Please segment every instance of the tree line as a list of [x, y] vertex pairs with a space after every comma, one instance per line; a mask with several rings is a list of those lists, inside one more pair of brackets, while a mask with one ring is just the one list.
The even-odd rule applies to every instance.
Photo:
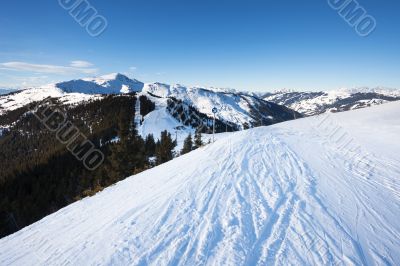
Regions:
[[[135, 101], [139, 99], [133, 94], [126, 95], [110, 95], [75, 106], [66, 106], [52, 98], [52, 108], [57, 108], [63, 111], [71, 122], [105, 155], [105, 160], [96, 170], [92, 171], [87, 170], [82, 163], [73, 156], [66, 148], [27, 108], [21, 108], [7, 113], [0, 117], [0, 125], [13, 121], [12, 126], [0, 136], [0, 237], [10, 234], [84, 197], [90, 196], [113, 184], [127, 177], [168, 161], [175, 157], [174, 150], [177, 144], [169, 132], [163, 131], [156, 142], [154, 135], [148, 135], [144, 139], [139, 135], [133, 122]], [[145, 99], [141, 99], [144, 103], [144, 114], [154, 107]]]

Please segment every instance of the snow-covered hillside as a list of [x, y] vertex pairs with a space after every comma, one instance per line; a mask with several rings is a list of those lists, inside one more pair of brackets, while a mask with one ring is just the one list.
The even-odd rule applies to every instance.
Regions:
[[215, 106], [218, 110], [216, 118], [224, 123], [228, 123], [237, 126], [237, 128], [242, 129], [245, 127], [252, 127], [261, 123], [267, 125], [293, 119], [296, 114], [291, 110], [273, 103], [270, 103], [249, 94], [244, 93], [223, 91], [198, 87], [187, 87], [180, 85], [170, 85], [158, 83], [145, 84], [142, 94], [150, 97], [152, 101], [156, 102], [158, 106], [165, 106], [167, 99], [173, 98], [181, 101], [186, 105], [193, 107], [200, 113], [212, 119], [213, 115], [212, 110]]
[[66, 93], [59, 88], [53, 85], [49, 85], [38, 88], [30, 88], [6, 95], [0, 96], [0, 115], [5, 113], [25, 106], [33, 102], [42, 101], [47, 98], [57, 98], [61, 102], [65, 104], [78, 104], [82, 102], [101, 97], [100, 95], [89, 94], [79, 93]]
[[144, 85], [143, 83], [136, 80], [132, 80], [122, 74], [115, 73], [95, 78], [88, 78], [63, 82], [55, 84], [51, 84], [35, 88], [27, 88], [23, 90], [3, 96], [0, 96], [0, 115], [4, 114], [5, 112], [14, 110], [23, 107], [32, 102], [41, 101], [49, 97], [56, 98], [61, 102], [68, 104], [78, 104], [93, 99], [99, 98], [106, 94], [120, 94], [141, 91]]
[[380, 88], [371, 88], [361, 87], [363, 88], [342, 89], [324, 92], [306, 92], [282, 91], [265, 95], [264, 99], [278, 104], [286, 106], [305, 115], [311, 115], [320, 114], [328, 111], [337, 112], [350, 110], [377, 105], [391, 101], [400, 100], [400, 90], [396, 89]]
[[165, 164], [124, 180], [93, 197], [79, 201], [12, 235], [0, 240], [0, 265], [7, 265], [122, 265], [349, 265], [396, 265], [400, 260], [400, 169], [400, 141], [400, 101], [376, 107], [337, 114], [319, 116], [228, 134], [214, 143]]
[[[0, 115], [24, 106], [34, 101], [40, 101], [48, 97], [56, 98], [67, 104], [75, 104], [99, 97], [106, 94], [120, 94], [136, 92], [149, 97], [157, 104], [157, 109], [166, 108], [168, 99], [172, 98], [180, 100], [185, 104], [194, 108], [200, 113], [211, 118], [214, 114], [210, 111], [215, 107], [218, 108], [217, 118], [224, 123], [229, 123], [240, 129], [247, 127], [251, 127], [262, 124], [267, 125], [289, 120], [293, 118], [296, 114], [291, 110], [273, 103], [269, 103], [248, 93], [239, 93], [232, 90], [220, 90], [212, 88], [210, 89], [195, 87], [187, 87], [180, 85], [170, 85], [159, 83], [151, 83], [145, 84], [135, 79], [131, 79], [121, 74], [116, 73], [95, 78], [90, 78], [68, 81], [35, 88], [29, 88], [13, 94], [5, 96], [0, 96]], [[297, 118], [301, 115], [297, 113]]]

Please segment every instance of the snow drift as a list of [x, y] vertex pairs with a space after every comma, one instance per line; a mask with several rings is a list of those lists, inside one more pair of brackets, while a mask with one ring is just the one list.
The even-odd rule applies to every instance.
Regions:
[[[212, 144], [160, 166], [131, 177], [91, 198], [87, 198], [69, 206], [16, 233], [0, 240], [0, 265], [70, 264], [75, 265], [241, 265], [339, 264], [354, 265], [396, 265], [400, 260], [400, 190], [399, 167], [400, 103], [396, 102], [377, 107], [331, 115], [315, 117], [229, 134]], [[333, 125], [352, 140], [344, 147], [332, 138], [332, 128], [325, 125]], [[360, 149], [349, 149], [354, 145]]]

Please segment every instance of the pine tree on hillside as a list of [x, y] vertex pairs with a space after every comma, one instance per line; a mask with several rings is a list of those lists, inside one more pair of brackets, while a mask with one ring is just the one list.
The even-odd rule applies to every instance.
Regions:
[[176, 141], [173, 140], [171, 135], [168, 131], [164, 130], [166, 131], [161, 132], [161, 137], [159, 141], [157, 142], [156, 147], [156, 156], [157, 164], [161, 164], [171, 160], [173, 159], [174, 155], [173, 149], [177, 146]]
[[156, 146], [155, 139], [154, 141], [154, 136], [151, 134], [149, 134], [146, 138], [145, 143], [146, 156], [151, 157], [155, 156]]
[[192, 136], [190, 133], [187, 138], [184, 141], [183, 147], [181, 151], [181, 153], [182, 155], [190, 152], [193, 150], [193, 143]]
[[111, 154], [108, 160], [108, 174], [109, 174], [111, 183], [114, 183], [133, 174], [144, 167], [146, 160], [144, 141], [137, 133], [135, 126], [131, 121], [132, 121], [131, 117], [123, 112], [120, 112], [118, 118], [118, 135], [120, 139], [118, 143], [112, 144], [110, 147]]
[[197, 131], [196, 131], [194, 139], [195, 139], [194, 142], [195, 149], [200, 148], [202, 145], [203, 147], [202, 135], [201, 137], [201, 132]]
[[118, 135], [120, 139], [121, 142], [126, 142], [130, 134], [130, 124], [126, 121], [129, 121], [129, 117], [125, 117], [124, 113], [121, 110], [118, 115]]
[[128, 149], [127, 151], [128, 155], [127, 155], [130, 165], [132, 173], [133, 174], [137, 174], [140, 170], [144, 169], [147, 163], [147, 159], [145, 145], [145, 141], [139, 136], [134, 136], [128, 143]]

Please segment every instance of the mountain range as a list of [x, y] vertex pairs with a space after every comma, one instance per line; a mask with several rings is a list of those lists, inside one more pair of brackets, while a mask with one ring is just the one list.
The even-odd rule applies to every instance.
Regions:
[[[156, 110], [160, 115], [173, 116], [179, 120], [176, 114], [171, 114], [168, 108], [168, 101], [179, 101], [187, 110], [190, 106], [191, 113], [196, 112], [198, 116], [201, 116], [209, 120], [213, 118], [212, 108], [217, 107], [216, 119], [220, 124], [235, 130], [243, 129], [263, 125], [269, 125], [301, 117], [302, 115], [290, 109], [272, 102], [268, 102], [250, 93], [236, 92], [197, 87], [188, 87], [180, 85], [169, 85], [161, 83], [150, 83], [146, 84], [134, 79], [131, 79], [121, 74], [116, 73], [97, 78], [81, 79], [57, 83], [35, 88], [29, 88], [0, 96], [0, 115], [23, 107], [33, 102], [41, 101], [47, 98], [52, 98], [66, 105], [76, 105], [97, 99], [101, 99], [111, 94], [125, 94], [134, 93], [140, 96], [147, 96], [156, 106]], [[146, 125], [152, 121], [143, 121]], [[186, 126], [191, 126], [191, 121], [188, 122]], [[153, 115], [148, 118], [150, 119], [155, 116]], [[208, 120], [204, 123], [211, 123]]]
[[[86, 78], [9, 92], [0, 96], [0, 235], [0, 264], [138, 264], [237, 264], [246, 265], [283, 264], [320, 264], [345, 261], [357, 265], [367, 265], [376, 260], [389, 265], [399, 260], [397, 249], [400, 230], [395, 222], [399, 205], [398, 158], [397, 131], [399, 103], [386, 103], [400, 100], [399, 90], [380, 88], [343, 89], [325, 92], [304, 92], [282, 91], [271, 93], [244, 92], [230, 89], [191, 87], [161, 83], [144, 83], [117, 73], [95, 78]], [[73, 139], [67, 146], [37, 118], [47, 110], [60, 110], [71, 124], [84, 136], [83, 142]], [[87, 140], [104, 155], [104, 161], [94, 170], [88, 169], [70, 152]], [[384, 103], [388, 104], [363, 110], [354, 110]], [[212, 134], [214, 120], [216, 135]]]
[[345, 111], [367, 107], [382, 104], [387, 102], [400, 100], [400, 90], [396, 89], [390, 89], [381, 87], [375, 88], [359, 87], [361, 88], [345, 89], [323, 92], [305, 92], [285, 91], [265, 94], [261, 96], [264, 100], [269, 101], [286, 106], [302, 114], [307, 116], [321, 114], [327, 112], [338, 112]]
[[[237, 90], [196, 87], [189, 87], [181, 85], [170, 85], [162, 83], [145, 83], [118, 73], [114, 73], [96, 78], [89, 78], [67, 81], [34, 88], [29, 88], [0, 96], [0, 115], [24, 106], [32, 102], [39, 101], [49, 97], [56, 99], [66, 105], [74, 105], [96, 99], [102, 98], [110, 94], [118, 94], [135, 93], [149, 97], [156, 105], [157, 115], [168, 116], [163, 120], [171, 118], [167, 104], [168, 100], [178, 101], [189, 107], [198, 114], [211, 119], [213, 115], [212, 110], [215, 106], [218, 110], [215, 118], [222, 124], [238, 130], [264, 125], [269, 125], [297, 118], [328, 112], [339, 112], [381, 104], [386, 102], [400, 100], [400, 90], [395, 89], [377, 88], [372, 89], [368, 88], [343, 89], [325, 92], [306, 92], [280, 91], [272, 93], [262, 93], [242, 92]], [[144, 124], [151, 124], [155, 121], [144, 121]], [[156, 116], [152, 114], [150, 118]]]

